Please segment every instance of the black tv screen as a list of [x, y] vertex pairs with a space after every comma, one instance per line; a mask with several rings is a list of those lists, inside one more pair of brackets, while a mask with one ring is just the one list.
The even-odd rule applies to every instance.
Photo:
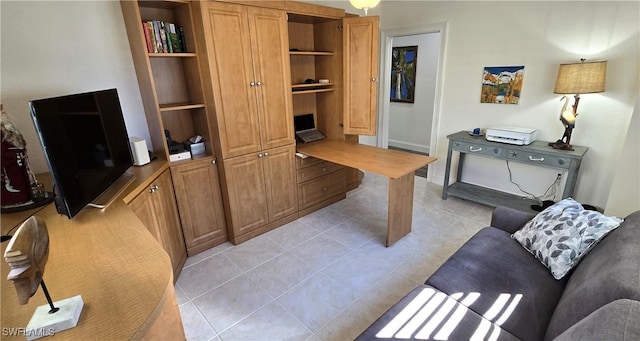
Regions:
[[55, 201], [58, 212], [72, 218], [83, 208], [94, 200], [111, 185], [119, 179], [132, 165], [132, 161], [127, 132], [116, 88], [30, 101], [31, 115], [43, 149], [53, 179], [56, 194]]

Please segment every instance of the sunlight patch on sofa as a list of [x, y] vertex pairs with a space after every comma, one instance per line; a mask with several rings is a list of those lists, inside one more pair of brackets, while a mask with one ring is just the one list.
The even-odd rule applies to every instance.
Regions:
[[[463, 319], [470, 306], [482, 295], [478, 292], [462, 293], [455, 293], [449, 296], [432, 288], [424, 288], [403, 309], [376, 334], [376, 338], [383, 339], [391, 338], [402, 339], [419, 339], [448, 340], [451, 335]], [[500, 326], [507, 321], [521, 300], [523, 294], [510, 294], [502, 293], [482, 316], [484, 317], [470, 338], [472, 340], [495, 340], [499, 337], [501, 330]]]

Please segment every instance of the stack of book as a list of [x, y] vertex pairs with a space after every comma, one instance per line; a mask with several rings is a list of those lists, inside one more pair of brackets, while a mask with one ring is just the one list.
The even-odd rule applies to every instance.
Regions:
[[145, 36], [148, 53], [178, 53], [187, 52], [183, 28], [182, 26], [178, 26], [173, 23], [168, 23], [158, 20], [147, 20], [142, 22], [142, 26]]

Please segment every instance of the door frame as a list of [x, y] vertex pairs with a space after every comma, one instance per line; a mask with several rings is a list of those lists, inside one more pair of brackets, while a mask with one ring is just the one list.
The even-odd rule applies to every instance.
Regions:
[[[430, 155], [437, 155], [438, 147], [438, 135], [440, 120], [443, 91], [443, 83], [445, 63], [448, 21], [426, 25], [385, 30], [381, 30], [380, 38], [382, 50], [379, 69], [380, 78], [379, 101], [377, 101], [382, 104], [378, 107], [378, 126], [379, 128], [376, 143], [378, 147], [388, 148], [389, 132], [390, 100], [386, 89], [390, 89], [391, 81], [391, 62], [393, 38], [403, 36], [433, 33], [440, 33], [440, 46], [439, 57], [436, 75], [436, 81], [430, 144]], [[427, 172], [427, 181], [433, 182], [434, 171], [432, 169], [433, 163], [427, 166], [431, 170]]]

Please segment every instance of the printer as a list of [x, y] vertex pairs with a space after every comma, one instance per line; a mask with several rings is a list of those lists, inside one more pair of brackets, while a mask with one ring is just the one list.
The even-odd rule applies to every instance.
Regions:
[[512, 127], [491, 127], [486, 129], [486, 139], [490, 141], [500, 142], [505, 143], [517, 145], [527, 145], [535, 141], [537, 134], [537, 130], [532, 128]]

